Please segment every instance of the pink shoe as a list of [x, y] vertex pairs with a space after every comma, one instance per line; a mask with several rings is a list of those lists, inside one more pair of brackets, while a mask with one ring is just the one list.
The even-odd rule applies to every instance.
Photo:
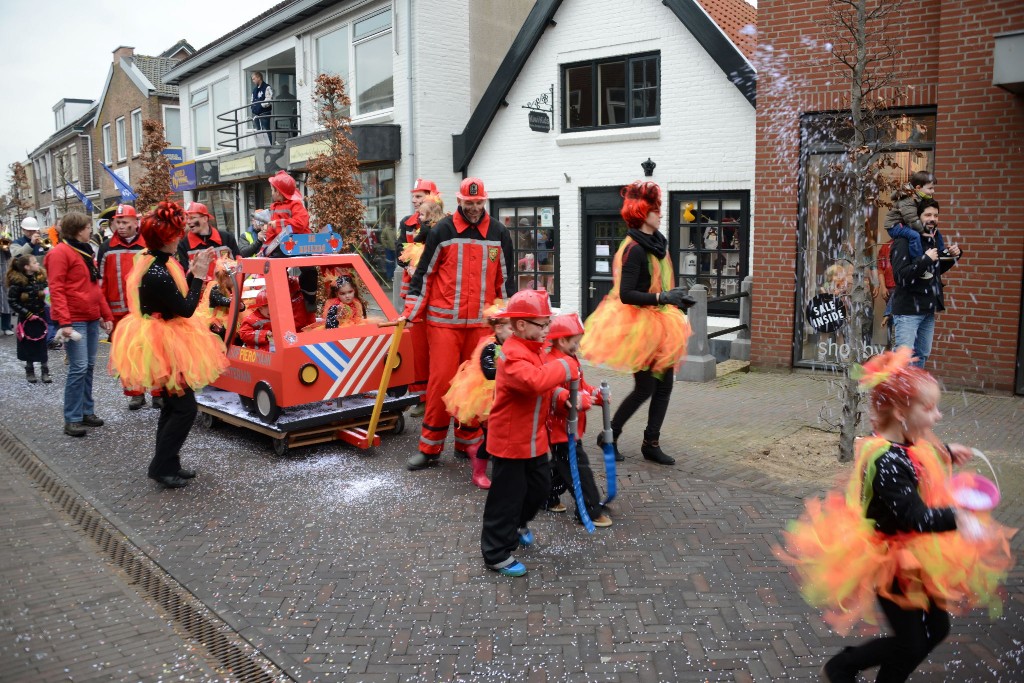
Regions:
[[491, 485], [491, 481], [486, 474], [487, 461], [476, 456], [481, 445], [475, 444], [466, 450], [471, 460], [472, 470], [472, 483], [478, 487], [485, 490], [489, 489]]

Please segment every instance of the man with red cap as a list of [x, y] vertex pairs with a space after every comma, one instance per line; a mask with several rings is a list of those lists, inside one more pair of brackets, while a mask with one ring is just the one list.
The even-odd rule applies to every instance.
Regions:
[[[433, 181], [418, 178], [411, 192], [411, 201], [413, 208], [413, 213], [401, 220], [398, 230], [398, 250], [400, 254], [405, 244], [414, 242], [422, 227], [419, 209], [425, 198], [430, 195], [440, 195], [436, 185]], [[429, 358], [425, 350], [428, 344], [425, 331], [414, 326], [410, 331], [414, 346], [417, 350], [417, 359]], [[407, 297], [411, 276], [407, 270], [408, 264], [399, 260], [398, 264], [402, 267], [402, 281], [399, 294], [403, 300]], [[416, 366], [417, 378], [424, 380], [415, 382], [410, 385], [410, 391], [426, 391], [426, 369]], [[422, 417], [425, 412], [425, 403], [419, 403], [410, 413], [410, 417]]]
[[[410, 284], [403, 317], [417, 324], [425, 324], [430, 347], [436, 351], [431, 354], [426, 403], [418, 452], [407, 461], [408, 470], [418, 470], [436, 463], [444, 446], [451, 419], [442, 400], [460, 364], [470, 359], [478, 342], [488, 331], [485, 311], [490, 305], [511, 295], [514, 291], [513, 278], [514, 251], [510, 235], [504, 227], [491, 219], [486, 210], [487, 196], [482, 179], [468, 177], [462, 181], [457, 197], [459, 207], [455, 213], [440, 220], [427, 234], [424, 250]], [[466, 457], [466, 451], [482, 440], [479, 427], [459, 424], [455, 432], [455, 452]]]
[[[96, 259], [99, 269], [101, 290], [111, 309], [115, 331], [119, 321], [129, 313], [128, 304], [128, 297], [125, 285], [133, 266], [134, 259], [146, 246], [140, 234], [137, 213], [133, 206], [119, 203], [112, 217], [113, 234], [99, 248]], [[124, 388], [124, 394], [129, 397], [128, 406], [129, 410], [138, 410], [145, 405], [144, 392]], [[160, 409], [159, 398], [154, 396], [153, 407]]]
[[[190, 202], [186, 207], [188, 231], [185, 238], [181, 240], [178, 247], [177, 258], [187, 272], [190, 268], [192, 262], [198, 254], [212, 247], [215, 251], [214, 261], [218, 258], [226, 258], [237, 259], [240, 253], [234, 236], [227, 232], [220, 231], [211, 224], [213, 218], [204, 204], [197, 202]], [[213, 277], [213, 262], [211, 262], [210, 272], [206, 280]]]

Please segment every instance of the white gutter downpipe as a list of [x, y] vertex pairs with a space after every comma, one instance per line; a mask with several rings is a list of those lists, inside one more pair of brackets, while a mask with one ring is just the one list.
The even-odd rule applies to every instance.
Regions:
[[409, 153], [409, 189], [414, 187], [418, 176], [417, 165], [417, 156], [415, 144], [414, 103], [413, 52], [413, 42], [414, 38], [412, 4], [412, 0], [406, 0], [407, 23], [406, 52], [408, 115], [407, 133]]

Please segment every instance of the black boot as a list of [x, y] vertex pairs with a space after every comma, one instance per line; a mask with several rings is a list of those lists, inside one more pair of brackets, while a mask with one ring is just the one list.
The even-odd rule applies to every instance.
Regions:
[[33, 384], [39, 382], [35, 374], [34, 367], [33, 363], [26, 363], [26, 376], [28, 383]]
[[52, 379], [50, 375], [49, 370], [47, 365], [41, 365], [41, 381], [44, 383], [52, 383]]
[[664, 465], [674, 465], [676, 460], [664, 453], [661, 448], [658, 440], [650, 440], [644, 439], [642, 444], [641, 451], [644, 458], [649, 461]]
[[850, 655], [855, 649], [851, 647], [845, 647], [844, 650], [825, 663], [821, 670], [821, 675], [823, 679], [829, 683], [856, 683], [858, 671], [848, 662]]

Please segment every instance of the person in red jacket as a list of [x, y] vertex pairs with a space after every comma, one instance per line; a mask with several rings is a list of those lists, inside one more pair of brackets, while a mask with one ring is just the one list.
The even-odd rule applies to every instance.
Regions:
[[[186, 207], [188, 233], [178, 244], [177, 258], [186, 272], [190, 270], [191, 264], [198, 255], [210, 248], [215, 249], [214, 261], [218, 258], [227, 258], [236, 259], [241, 256], [233, 235], [226, 231], [218, 230], [212, 223], [213, 218], [204, 204], [197, 202], [190, 202]], [[210, 270], [204, 280], [210, 280], [214, 278], [213, 265], [211, 261]]]
[[[97, 263], [100, 272], [101, 288], [113, 314], [115, 331], [119, 321], [128, 314], [128, 297], [125, 284], [133, 265], [134, 258], [145, 249], [145, 243], [139, 232], [138, 216], [134, 207], [127, 204], [118, 204], [112, 218], [113, 234], [101, 245], [97, 254]], [[138, 410], [145, 405], [145, 393], [125, 387], [124, 394], [129, 397], [128, 406], [129, 410]], [[153, 407], [160, 410], [160, 397], [153, 397]]]
[[506, 310], [498, 315], [512, 320], [512, 335], [502, 346], [503, 359], [499, 360], [496, 376], [495, 396], [488, 422], [488, 449], [492, 462], [491, 485], [484, 508], [481, 538], [481, 547], [486, 567], [503, 575], [517, 577], [526, 574], [526, 567], [511, 555], [518, 546], [528, 547], [535, 542], [528, 525], [547, 498], [550, 486], [547, 417], [550, 411], [553, 389], [563, 383], [579, 378], [579, 369], [564, 359], [555, 359], [545, 364], [544, 338], [550, 324], [551, 311], [546, 290], [525, 290], [510, 297]]
[[[402, 317], [416, 324], [426, 324], [429, 347], [447, 352], [431, 354], [424, 416], [418, 452], [407, 460], [408, 470], [419, 470], [436, 463], [444, 446], [451, 420], [442, 400], [460, 364], [470, 359], [478, 342], [487, 332], [486, 308], [511, 294], [514, 252], [511, 239], [506, 229], [488, 215], [485, 208], [487, 196], [482, 180], [468, 177], [462, 181], [457, 197], [459, 206], [455, 214], [441, 219], [427, 234], [424, 250], [411, 281]], [[455, 432], [455, 448], [457, 456], [468, 458], [467, 450], [481, 441], [479, 426], [459, 425]]]
[[273, 342], [273, 333], [270, 316], [268, 298], [265, 290], [261, 290], [254, 299], [250, 309], [246, 314], [238, 331], [238, 336], [246, 347], [267, 351]]
[[48, 274], [51, 297], [51, 316], [66, 339], [65, 346], [69, 363], [64, 395], [64, 433], [70, 436], [80, 437], [86, 434], [85, 427], [99, 427], [105, 423], [95, 414], [92, 388], [100, 328], [109, 333], [113, 328], [113, 316], [99, 284], [99, 272], [89, 240], [92, 233], [92, 223], [89, 217], [79, 212], [70, 212], [63, 217], [60, 224], [62, 241], [47, 253], [44, 262]]
[[[272, 203], [270, 207], [271, 219], [267, 226], [259, 235], [265, 244], [259, 255], [276, 258], [285, 256], [284, 252], [274, 242], [287, 225], [293, 234], [307, 234], [311, 232], [308, 213], [304, 205], [302, 195], [298, 190], [294, 179], [284, 171], [280, 171], [269, 179], [271, 189]], [[318, 281], [316, 267], [300, 267], [299, 272], [299, 281], [307, 312], [316, 312], [316, 302]]]
[[[601, 505], [600, 496], [588, 458], [581, 441], [586, 429], [586, 412], [594, 405], [601, 405], [601, 396], [598, 389], [584, 382], [582, 368], [577, 356], [579, 344], [585, 328], [577, 312], [554, 317], [546, 337], [550, 345], [547, 362], [564, 360], [578, 371], [580, 380], [578, 392], [578, 418], [576, 434], [576, 456], [582, 496], [589, 517], [596, 527], [608, 527], [612, 525], [612, 520]], [[571, 388], [567, 382], [553, 390], [553, 409], [548, 419], [549, 439], [551, 447], [552, 484], [545, 508], [554, 511], [564, 511], [565, 507], [558, 500], [560, 494], [573, 486], [569, 458], [569, 438], [567, 434], [568, 402]], [[577, 508], [576, 519], [581, 520], [580, 512]]]

